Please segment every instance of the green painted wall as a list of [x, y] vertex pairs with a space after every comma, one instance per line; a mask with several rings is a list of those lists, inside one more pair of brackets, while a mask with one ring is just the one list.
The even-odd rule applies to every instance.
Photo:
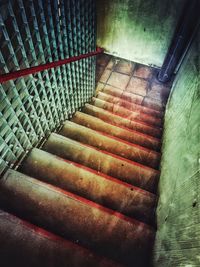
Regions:
[[200, 31], [185, 61], [176, 78], [167, 107], [165, 118], [165, 126], [163, 144], [163, 153], [161, 169], [161, 175], [159, 187], [160, 197], [159, 204], [157, 209], [158, 229], [155, 248], [154, 259], [154, 266], [159, 267], [163, 267], [167, 266], [172, 267], [180, 266], [189, 267], [200, 266]]
[[117, 56], [148, 65], [152, 65], [161, 66], [168, 49], [172, 37], [185, 0], [137, 0], [97, 0], [97, 44], [105, 48], [107, 52]]

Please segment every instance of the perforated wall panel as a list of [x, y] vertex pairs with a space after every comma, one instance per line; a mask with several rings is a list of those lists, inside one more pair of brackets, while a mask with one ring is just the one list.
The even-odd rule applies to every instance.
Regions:
[[[72, 114], [89, 100], [93, 94], [95, 85], [95, 58], [88, 58], [80, 61], [76, 62], [4, 83], [0, 85], [0, 175], [9, 167], [16, 167], [21, 159], [33, 146], [37, 146], [53, 131], [59, 128], [63, 121], [71, 117]], [[0, 74], [6, 73], [70, 57], [89, 52], [94, 51], [96, 47], [95, 32], [95, 1], [90, 0], [8, 0], [6, 1], [0, 1]]]

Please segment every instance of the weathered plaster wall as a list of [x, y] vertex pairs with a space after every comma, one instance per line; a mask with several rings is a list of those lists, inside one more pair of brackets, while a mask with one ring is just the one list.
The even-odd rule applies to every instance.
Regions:
[[160, 197], [159, 204], [157, 209], [158, 229], [155, 248], [154, 261], [154, 266], [159, 267], [173, 267], [180, 266], [189, 267], [200, 266], [200, 33], [199, 33], [175, 81], [171, 95], [168, 104], [165, 119], [165, 127], [163, 145], [163, 155], [161, 169], [161, 175], [159, 187]]
[[147, 0], [97, 0], [97, 44], [105, 48], [110, 53], [117, 56], [148, 65], [152, 64], [157, 66], [161, 66], [167, 51], [179, 17], [184, 4], [185, 0]]

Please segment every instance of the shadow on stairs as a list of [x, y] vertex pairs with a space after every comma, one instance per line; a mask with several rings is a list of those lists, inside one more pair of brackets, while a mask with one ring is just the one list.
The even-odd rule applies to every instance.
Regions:
[[127, 61], [118, 59], [104, 54], [97, 59], [97, 77], [98, 81], [96, 94], [90, 104], [86, 104], [82, 110], [75, 113], [71, 121], [66, 121], [59, 133], [52, 133], [41, 149], [33, 148], [17, 171], [9, 170], [0, 181], [0, 241], [3, 246], [1, 250], [1, 266], [38, 266], [87, 267], [150, 266], [152, 249], [156, 230], [155, 213], [157, 198], [156, 194], [159, 177], [160, 152], [164, 111], [164, 107], [169, 93], [169, 87], [159, 84], [155, 78], [157, 70]]

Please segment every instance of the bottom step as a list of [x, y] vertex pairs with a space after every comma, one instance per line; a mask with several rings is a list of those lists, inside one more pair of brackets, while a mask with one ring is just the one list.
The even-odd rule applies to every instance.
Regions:
[[1, 251], [0, 260], [0, 265], [3, 267], [12, 267], [10, 266], [20, 267], [69, 267], [123, 267], [119, 264], [98, 256], [94, 254], [90, 251], [78, 245], [64, 239], [16, 217], [4, 211], [0, 210], [0, 247]]
[[[143, 264], [148, 258], [148, 253], [152, 250], [155, 234], [153, 228], [145, 224], [103, 207], [95, 203], [58, 188], [39, 181], [15, 171], [9, 170], [0, 181], [0, 202], [1, 208], [6, 209], [19, 216], [45, 229], [63, 237], [74, 241], [104, 256], [104, 255], [125, 264], [129, 264], [139, 266], [147, 266]], [[143, 255], [146, 255], [145, 260]]]

